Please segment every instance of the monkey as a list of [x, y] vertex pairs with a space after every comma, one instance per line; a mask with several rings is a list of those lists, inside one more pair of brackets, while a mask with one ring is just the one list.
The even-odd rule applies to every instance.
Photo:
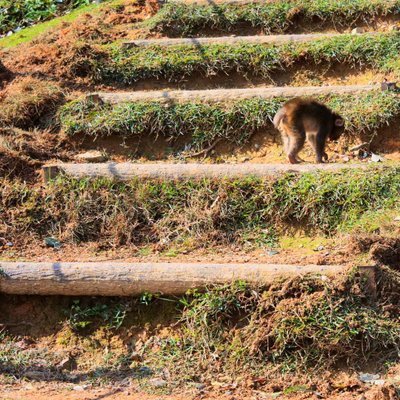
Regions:
[[299, 162], [298, 154], [303, 147], [306, 139], [310, 143], [316, 154], [316, 163], [322, 163], [328, 160], [328, 156], [325, 150], [325, 146], [327, 138], [331, 140], [338, 140], [344, 130], [344, 119], [324, 105], [312, 99], [294, 98], [285, 103], [278, 111], [273, 120], [274, 126], [280, 131], [284, 147], [288, 160], [291, 164], [295, 164]]

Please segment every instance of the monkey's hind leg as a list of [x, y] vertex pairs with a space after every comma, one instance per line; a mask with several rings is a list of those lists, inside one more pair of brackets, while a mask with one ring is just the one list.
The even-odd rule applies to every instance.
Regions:
[[298, 153], [300, 152], [304, 145], [305, 141], [305, 134], [303, 133], [294, 133], [293, 131], [292, 135], [288, 136], [289, 138], [289, 142], [287, 154], [288, 160], [291, 164], [295, 164], [299, 163], [298, 157]]
[[326, 152], [325, 151], [326, 140], [328, 133], [327, 129], [325, 127], [321, 127], [318, 131], [319, 132], [315, 133], [307, 134], [307, 138], [309, 143], [310, 143], [314, 150], [316, 154], [316, 163], [324, 163], [324, 160], [328, 161], [328, 156]]
[[280, 127], [279, 131], [280, 130], [283, 147], [286, 154], [288, 154], [289, 150], [289, 137], [286, 132], [284, 128]]

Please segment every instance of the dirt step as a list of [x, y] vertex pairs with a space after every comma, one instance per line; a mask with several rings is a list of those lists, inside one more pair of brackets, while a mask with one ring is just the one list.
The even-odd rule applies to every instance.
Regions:
[[284, 173], [301, 173], [317, 171], [336, 171], [344, 169], [366, 168], [369, 164], [341, 164], [337, 163], [327, 164], [298, 164], [294, 165], [286, 164], [254, 164], [250, 163], [240, 164], [203, 164], [197, 163], [179, 164], [157, 163], [95, 163], [91, 164], [62, 164], [43, 166], [43, 177], [46, 182], [54, 178], [61, 173], [76, 178], [91, 178], [106, 177], [126, 181], [136, 178], [153, 179], [187, 179], [194, 178], [198, 179], [203, 178], [219, 179], [228, 178], [239, 178], [249, 176], [263, 177], [274, 176]]
[[[123, 45], [127, 47], [158, 46], [187, 45], [192, 45], [196, 46], [212, 44], [239, 44], [243, 43], [250, 44], [264, 44], [268, 43], [275, 44], [280, 44], [292, 42], [304, 42], [321, 39], [334, 36], [342, 36], [347, 34], [331, 33], [319, 33], [315, 34], [299, 34], [277, 35], [247, 36], [234, 36], [212, 37], [190, 38], [173, 38], [151, 39], [136, 40], [124, 42]], [[371, 32], [367, 35], [375, 34], [375, 32]]]
[[299, 96], [314, 96], [328, 94], [341, 94], [366, 92], [376, 90], [380, 90], [381, 85], [356, 85], [338, 86], [294, 87], [260, 87], [240, 89], [223, 89], [201, 90], [176, 90], [154, 91], [118, 92], [100, 92], [89, 94], [88, 98], [99, 97], [106, 102], [113, 103], [142, 101], [175, 102], [201, 101], [212, 102], [226, 102], [252, 98], [294, 97]]
[[220, 264], [198, 263], [137, 263], [109, 262], [100, 262], [83, 263], [75, 262], [66, 263], [58, 262], [0, 262], [0, 293], [24, 295], [110, 296], [126, 296], [139, 295], [145, 292], [154, 293], [161, 293], [171, 295], [183, 294], [192, 288], [204, 288], [206, 285], [228, 283], [239, 280], [244, 280], [250, 283], [269, 284], [279, 279], [310, 273], [333, 276], [346, 271], [349, 267], [338, 265], [309, 265], [305, 266], [270, 264]]

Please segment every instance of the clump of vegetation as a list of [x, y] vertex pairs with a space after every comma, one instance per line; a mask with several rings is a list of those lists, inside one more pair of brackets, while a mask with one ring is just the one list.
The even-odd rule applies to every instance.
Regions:
[[[171, 141], [183, 135], [191, 137], [191, 147], [198, 150], [212, 143], [218, 138], [222, 138], [239, 145], [245, 143], [259, 130], [270, 128], [274, 115], [286, 99], [282, 98], [261, 99], [256, 98], [232, 103], [216, 104], [199, 103], [199, 102], [166, 105], [155, 102], [129, 102], [113, 105], [105, 103], [100, 104], [89, 99], [81, 99], [68, 103], [60, 110], [59, 117], [63, 128], [67, 134], [72, 135], [79, 133], [94, 136], [118, 135], [124, 137], [162, 136]], [[400, 98], [395, 94], [388, 92], [371, 92], [357, 95], [338, 95], [320, 96], [320, 100], [326, 103], [345, 118], [347, 133], [357, 135], [367, 131], [371, 132], [389, 123], [391, 119], [398, 115], [400, 111]]]
[[0, 191], [0, 235], [15, 243], [25, 240], [40, 240], [44, 237], [58, 237], [61, 241], [80, 242], [95, 241], [104, 246], [157, 244], [163, 247], [178, 245], [190, 239], [198, 246], [214, 244], [242, 244], [250, 246], [261, 246], [274, 244], [279, 234], [301, 226], [308, 232], [331, 234], [348, 229], [367, 212], [399, 207], [400, 169], [396, 167], [376, 167], [365, 170], [349, 170], [338, 173], [323, 172], [300, 174], [287, 174], [275, 179], [264, 179], [252, 177], [235, 180], [224, 180], [142, 181], [137, 179], [127, 183], [101, 179], [91, 180], [78, 180], [61, 178], [44, 188], [33, 187], [17, 182], [3, 181]]
[[67, 321], [70, 327], [75, 330], [78, 331], [85, 329], [97, 322], [110, 329], [116, 329], [120, 328], [124, 321], [128, 310], [128, 305], [120, 303], [106, 304], [100, 304], [90, 305], [81, 304], [80, 300], [75, 300], [67, 312]]
[[322, 23], [333, 23], [336, 27], [355, 23], [360, 20], [364, 21], [374, 21], [377, 16], [398, 15], [400, 8], [400, 1], [371, 0], [356, 0], [349, 2], [344, 2], [340, 0], [285, 0], [283, 1], [275, 2], [240, 4], [196, 4], [190, 5], [178, 2], [169, 2], [161, 9], [159, 13], [145, 23], [150, 29], [171, 35], [180, 36], [194, 35], [205, 30], [232, 31], [245, 25], [260, 29], [266, 33], [280, 33], [287, 32], [298, 25], [300, 21], [306, 24], [308, 29], [312, 26], [317, 30]]
[[62, 90], [57, 84], [50, 82], [30, 77], [25, 77], [15, 81], [9, 85], [0, 97], [0, 127], [16, 127], [24, 129], [31, 128], [39, 124], [43, 125], [42, 117], [54, 113], [57, 107], [64, 97]]
[[62, 1], [52, 0], [0, 0], [0, 34], [4, 34], [17, 28], [21, 28], [43, 21], [53, 18], [70, 10], [81, 6], [90, 4], [91, 0], [66, 0]]
[[281, 371], [291, 371], [305, 368], [318, 369], [328, 368], [344, 362], [352, 366], [361, 365], [375, 359], [394, 360], [400, 358], [400, 322], [398, 318], [382, 314], [386, 296], [381, 291], [376, 302], [371, 302], [362, 279], [352, 274], [341, 283], [315, 276], [296, 278], [268, 288], [253, 288], [242, 282], [210, 289], [203, 293], [194, 293], [182, 301], [184, 308], [180, 323], [180, 334], [157, 343], [161, 350], [148, 356], [160, 362], [160, 366], [176, 371], [185, 367], [201, 375], [214, 373], [213, 367], [226, 373], [235, 375], [236, 371], [246, 368], [259, 374], [268, 373], [272, 366], [279, 366]]
[[398, 71], [397, 65], [399, 60], [400, 42], [400, 36], [398, 33], [376, 34], [334, 36], [313, 41], [288, 43], [278, 45], [256, 44], [208, 44], [200, 47], [195, 45], [158, 46], [129, 48], [117, 45], [104, 49], [108, 55], [97, 61], [91, 76], [99, 81], [119, 82], [130, 84], [141, 79], [166, 79], [170, 81], [179, 81], [195, 73], [199, 73], [206, 76], [222, 73], [238, 72], [246, 76], [250, 70], [253, 75], [267, 77], [274, 72], [283, 70], [297, 63], [306, 64], [329, 64], [340, 63], [355, 67], [359, 66], [373, 68], [385, 71]]

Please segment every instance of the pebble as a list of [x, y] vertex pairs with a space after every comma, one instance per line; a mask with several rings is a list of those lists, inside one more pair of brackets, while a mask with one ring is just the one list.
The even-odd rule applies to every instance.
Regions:
[[194, 385], [196, 389], [200, 390], [200, 391], [205, 389], [206, 387], [206, 385], [202, 383], [195, 383]]
[[102, 152], [95, 150], [94, 151], [90, 151], [76, 155], [75, 158], [82, 161], [91, 162], [103, 162], [107, 160], [107, 158]]
[[73, 386], [72, 390], [77, 391], [84, 391], [88, 389], [89, 387], [89, 385], [77, 385]]
[[162, 379], [155, 378], [150, 380], [149, 381], [150, 385], [156, 388], [162, 388], [168, 385], [166, 381]]

